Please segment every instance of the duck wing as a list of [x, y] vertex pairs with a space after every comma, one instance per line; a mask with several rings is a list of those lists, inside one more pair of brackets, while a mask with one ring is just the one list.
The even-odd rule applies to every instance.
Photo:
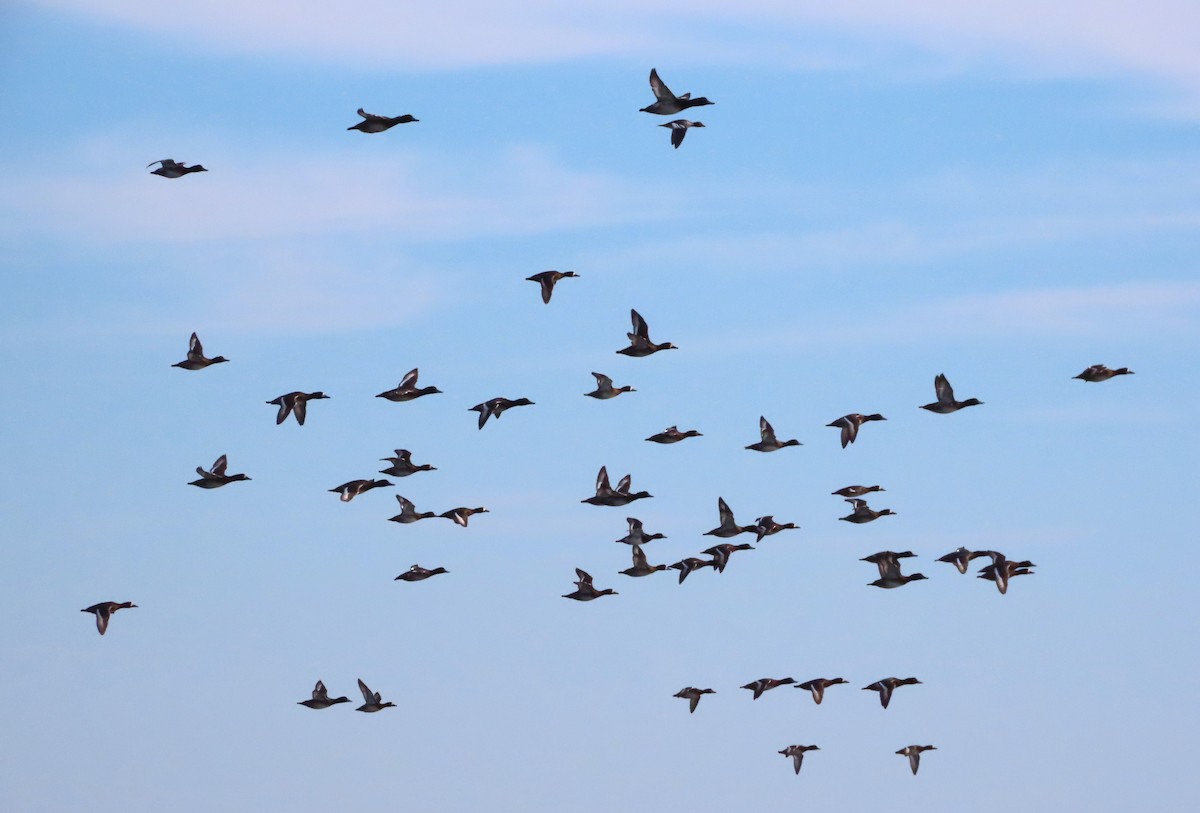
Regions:
[[677, 149], [682, 143], [687, 133], [688, 128], [685, 126], [672, 126], [671, 131], [671, 142], [673, 147]]
[[671, 101], [676, 99], [675, 95], [667, 88], [658, 75], [656, 69], [652, 69], [650, 73], [649, 80], [650, 86], [653, 93], [658, 101]]
[[418, 368], [415, 368], [404, 375], [398, 386], [398, 389], [410, 389], [416, 387], [418, 378]]
[[187, 354], [188, 360], [203, 360], [203, 347], [196, 333], [193, 332], [189, 340], [189, 348]]
[[227, 467], [227, 456], [223, 454], [218, 458], [217, 458], [212, 467], [212, 473], [215, 477], [220, 478], [225, 476]]
[[935, 391], [938, 402], [942, 404], [955, 404], [955, 399], [953, 389], [944, 374], [940, 374], [934, 379]]
[[603, 374], [593, 372], [591, 373], [596, 380], [598, 389], [602, 391], [611, 389], [613, 383], [611, 378]]
[[596, 491], [598, 495], [612, 491], [610, 484], [608, 475], [605, 466], [602, 466], [598, 473], [596, 481]]
[[631, 317], [633, 328], [633, 337], [639, 338], [645, 341], [649, 342], [648, 331], [648, 325], [641, 315], [635, 310], [631, 309]]
[[762, 416], [760, 416], [760, 433], [762, 442], [772, 444], [777, 443], [776, 435], [771, 424]]
[[615, 491], [624, 494], [628, 494], [631, 489], [631, 475], [627, 474], [618, 482]]

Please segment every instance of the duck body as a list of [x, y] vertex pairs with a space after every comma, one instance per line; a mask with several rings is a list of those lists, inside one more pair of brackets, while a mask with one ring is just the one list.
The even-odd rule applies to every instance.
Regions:
[[632, 566], [618, 573], [632, 577], [644, 577], [660, 571], [664, 571], [670, 568], [665, 564], [650, 565], [645, 554], [641, 549], [640, 545], [634, 544], [632, 548]]
[[390, 462], [392, 465], [378, 473], [401, 477], [405, 477], [421, 471], [432, 471], [437, 469], [429, 464], [414, 465], [411, 460], [411, 451], [403, 449], [396, 449], [395, 457], [383, 458], [380, 462]]
[[791, 522], [785, 523], [780, 523], [775, 521], [773, 516], [769, 515], [756, 519], [755, 530], [757, 537], [756, 541], [760, 542], [766, 537], [777, 533], [783, 530], [794, 529], [798, 529], [797, 525]]
[[800, 772], [804, 755], [807, 751], [816, 750], [820, 750], [818, 746], [814, 745], [791, 745], [777, 753], [793, 759], [794, 770], [797, 776]]
[[706, 549], [702, 552], [712, 556], [714, 563], [714, 567], [719, 573], [723, 573], [733, 552], [741, 550], [754, 550], [755, 548], [748, 544], [741, 544], [735, 545], [731, 543], [722, 543]]
[[840, 677], [832, 679], [817, 678], [800, 684], [796, 684], [795, 688], [809, 690], [816, 705], [821, 705], [825, 689], [833, 685], [845, 684], [849, 682]]
[[726, 538], [730, 538], [742, 533], [757, 533], [757, 526], [743, 526], [737, 525], [732, 511], [723, 499], [719, 497], [718, 504], [720, 524], [715, 528], [703, 534]]
[[652, 435], [644, 440], [661, 444], [671, 444], [676, 443], [691, 437], [698, 437], [703, 435], [695, 430], [680, 431], [676, 426], [671, 426], [662, 432]]
[[645, 532], [642, 521], [635, 518], [629, 517], [627, 521], [629, 528], [628, 532], [625, 537], [614, 541], [620, 543], [638, 546], [657, 539], [667, 538], [666, 535], [659, 533], [653, 533], [649, 534]]
[[462, 527], [468, 527], [470, 517], [482, 513], [489, 513], [488, 509], [484, 507], [471, 508], [467, 507], [457, 507], [438, 515], [439, 517], [450, 519], [456, 524]]
[[563, 595], [562, 597], [584, 602], [591, 601], [604, 595], [618, 595], [616, 591], [608, 588], [601, 590], [594, 588], [592, 576], [582, 569], [576, 568], [577, 579], [576, 584], [577, 589], [571, 593]]
[[110, 601], [98, 603], [83, 609], [82, 612], [94, 613], [98, 631], [101, 636], [105, 635], [111, 616], [120, 609], [135, 608], [139, 606], [131, 602], [115, 602]]
[[715, 693], [711, 688], [702, 689], [694, 687], [685, 687], [675, 694], [674, 697], [689, 700], [689, 713], [694, 713], [703, 695]]
[[405, 572], [394, 578], [394, 580], [402, 580], [408, 582], [413, 582], [422, 581], [436, 575], [444, 574], [449, 572], [443, 567], [439, 567], [432, 569], [427, 569], [419, 565], [414, 564]]
[[393, 402], [407, 402], [431, 394], [442, 394], [441, 390], [434, 386], [418, 387], [417, 384], [419, 373], [418, 367], [405, 374], [396, 388], [380, 393], [375, 397], [384, 398]]
[[596, 481], [596, 493], [592, 497], [586, 498], [580, 501], [592, 505], [617, 507], [626, 505], [638, 499], [649, 498], [654, 496], [645, 491], [631, 492], [631, 475], [625, 475], [619, 482], [615, 489], [611, 487], [605, 466], [601, 466]]
[[374, 713], [386, 708], [396, 706], [391, 702], [382, 702], [380, 693], [371, 691], [360, 678], [357, 683], [364, 698], [364, 704], [355, 710], [366, 713]]
[[674, 569], [679, 570], [680, 574], [678, 578], [678, 583], [682, 584], [691, 573], [699, 569], [706, 567], [716, 568], [716, 562], [713, 560], [707, 560], [697, 557], [689, 557], [671, 565], [669, 569]]
[[197, 164], [189, 167], [172, 159], [162, 159], [147, 164], [147, 168], [159, 163], [159, 167], [151, 172], [151, 174], [170, 179], [174, 179], [179, 178], [191, 173], [205, 172], [207, 169], [201, 165]]
[[402, 524], [410, 524], [414, 522], [436, 516], [433, 512], [417, 512], [413, 503], [407, 499], [397, 494], [395, 498], [401, 507], [401, 513], [388, 519]]
[[881, 704], [884, 709], [888, 707], [893, 693], [896, 688], [903, 685], [912, 685], [922, 683], [914, 677], [902, 679], [894, 677], [888, 677], [871, 684], [863, 688], [863, 690], [870, 690], [879, 692], [879, 697]]
[[802, 445], [798, 440], [794, 439], [783, 441], [779, 441], [772, 426], [764, 417], [760, 416], [760, 441], [744, 447], [748, 450], [753, 450], [766, 453], [776, 451], [783, 448]]
[[472, 407], [468, 410], [479, 412], [478, 428], [482, 429], [490, 416], [499, 419], [503, 412], [515, 407], [535, 404], [527, 398], [510, 399], [502, 397], [495, 397]]
[[913, 776], [917, 774], [919, 768], [920, 758], [920, 754], [929, 750], [936, 750], [936, 747], [931, 745], [909, 745], [895, 752], [898, 755], [907, 756]]
[[656, 344], [650, 340], [648, 334], [648, 325], [644, 319], [637, 311], [631, 309], [631, 319], [634, 330], [626, 335], [630, 341], [630, 346], [615, 352], [632, 357], [643, 357], [651, 355], [662, 350], [679, 349], [670, 342]]
[[357, 479], [345, 483], [328, 491], [340, 494], [340, 500], [344, 502], [348, 502], [352, 500], [357, 496], [375, 488], [382, 487], [389, 487], [393, 485], [390, 481], [381, 479]]
[[203, 347], [196, 333], [192, 332], [189, 342], [189, 347], [185, 360], [171, 366], [191, 371], [200, 370], [215, 364], [229, 362], [227, 358], [220, 356], [209, 358], [205, 356]]
[[210, 471], [197, 466], [196, 471], [200, 479], [190, 482], [191, 485], [206, 489], [215, 489], [237, 481], [248, 481], [252, 479], [243, 473], [233, 474], [227, 474], [227, 456], [223, 454], [213, 464]]
[[1106, 366], [1101, 364], [1091, 365], [1079, 374], [1072, 378], [1095, 383], [1106, 381], [1117, 376], [1124, 375], [1135, 374], [1126, 367], [1111, 369]]
[[846, 501], [852, 504], [853, 509], [852, 513], [844, 517], [840, 517], [839, 520], [846, 521], [856, 524], [863, 524], [874, 520], [882, 516], [895, 516], [895, 512], [890, 509], [874, 510], [869, 507], [865, 500], [858, 498], [847, 498]]
[[877, 485], [871, 486], [851, 485], [832, 492], [832, 495], [837, 495], [847, 498], [860, 497], [868, 493], [886, 491], [883, 487]]
[[865, 415], [858, 413], [849, 413], [826, 425], [841, 429], [841, 445], [844, 449], [847, 445], [855, 442], [860, 427], [867, 422], [888, 420], [883, 416], [877, 413], [869, 415]]
[[752, 700], [757, 700], [765, 692], [783, 685], [795, 684], [795, 680], [790, 677], [780, 679], [762, 678], [740, 687], [753, 692]]
[[597, 383], [597, 388], [591, 392], [585, 393], [586, 396], [602, 400], [614, 398], [623, 393], [637, 391], [631, 386], [614, 387], [611, 378], [601, 373], [591, 372]]
[[562, 272], [554, 270], [547, 270], [525, 279], [540, 284], [542, 301], [546, 304], [549, 304], [556, 284], [562, 279], [567, 278], [577, 278], [579, 275], [572, 271]]
[[409, 114], [393, 117], [387, 117], [368, 113], [361, 107], [355, 112], [364, 120], [347, 128], [347, 130], [355, 130], [365, 133], [377, 133], [385, 131], [399, 124], [410, 123], [420, 121]]
[[941, 414], [948, 414], [969, 406], [980, 405], [984, 403], [976, 398], [971, 398], [964, 401], [957, 401], [950, 383], [944, 374], [939, 374], [935, 379], [935, 389], [936, 401], [919, 407], [931, 412]]
[[324, 709], [342, 703], [350, 702], [348, 697], [329, 698], [327, 689], [321, 680], [318, 680], [313, 690], [311, 699], [301, 701], [297, 703], [313, 709]]
[[652, 69], [650, 73], [649, 82], [656, 101], [647, 107], [641, 108], [639, 112], [645, 112], [658, 115], [672, 115], [692, 107], [711, 105], [715, 103], [702, 96], [692, 100], [690, 92], [677, 97], [671, 92], [658, 76], [656, 69]]
[[329, 399], [327, 395], [320, 391], [309, 393], [295, 391], [278, 397], [265, 403], [279, 406], [276, 421], [277, 426], [282, 424], [289, 415], [294, 415], [297, 424], [303, 426], [306, 420], [307, 402], [311, 400]]
[[695, 122], [683, 119], [679, 119], [658, 126], [670, 128], [671, 132], [671, 144], [676, 150], [681, 145], [689, 129], [694, 128], [703, 128], [706, 126], [701, 122]]

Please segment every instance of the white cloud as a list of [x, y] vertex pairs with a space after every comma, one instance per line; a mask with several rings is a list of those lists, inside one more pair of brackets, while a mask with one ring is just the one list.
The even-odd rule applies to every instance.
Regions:
[[[1200, 29], [1200, 5], [1188, 0], [1109, 0], [1105, 2], [1022, 0], [854, 0], [838, 3], [815, 0], [587, 0], [566, 5], [548, 0], [524, 0], [519, 5], [462, 0], [446, 0], [437, 4], [403, 4], [382, 0], [348, 0], [334, 5], [323, 0], [266, 0], [251, 4], [221, 0], [181, 0], [168, 4], [136, 0], [26, 0], [32, 3], [72, 11], [216, 50], [284, 54], [296, 59], [333, 61], [363, 67], [391, 67], [420, 70], [506, 63], [544, 63], [605, 54], [728, 59], [731, 24], [745, 45], [741, 59], [756, 59], [764, 37], [774, 42], [783, 33], [808, 40], [816, 27], [887, 47], [914, 46], [953, 62], [997, 62], [1009, 69], [1079, 73], [1132, 72], [1200, 91], [1200, 49], [1194, 48], [1194, 32]], [[786, 52], [770, 46], [769, 52], [786, 59]]]

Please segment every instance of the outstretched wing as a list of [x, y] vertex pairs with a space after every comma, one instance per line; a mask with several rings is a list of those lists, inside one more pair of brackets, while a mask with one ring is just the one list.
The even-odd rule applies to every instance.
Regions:
[[418, 378], [418, 368], [415, 368], [404, 375], [398, 386], [399, 389], [408, 389], [416, 387]]
[[212, 473], [217, 477], [224, 477], [226, 472], [227, 464], [227, 456], [223, 454], [218, 458], [217, 458], [212, 467]]
[[935, 379], [935, 390], [937, 401], [944, 404], [953, 404], [955, 400], [953, 389], [944, 374], [939, 374]]
[[652, 68], [649, 78], [651, 89], [657, 100], [662, 101], [666, 101], [675, 100], [675, 96], [662, 81], [658, 75], [656, 69]]
[[633, 335], [642, 339], [648, 341], [648, 325], [641, 315], [635, 310], [631, 309], [631, 317], [633, 328]]

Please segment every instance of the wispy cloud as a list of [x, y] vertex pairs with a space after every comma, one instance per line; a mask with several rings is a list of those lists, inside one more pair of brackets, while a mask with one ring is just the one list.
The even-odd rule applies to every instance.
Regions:
[[[122, 152], [93, 158], [88, 165], [121, 168], [89, 175], [65, 172], [9, 177], [0, 193], [0, 233], [12, 239], [23, 234], [54, 235], [69, 241], [100, 244], [141, 243], [200, 243], [224, 240], [386, 232], [417, 241], [438, 241], [486, 236], [540, 234], [572, 229], [588, 229], [667, 216], [671, 209], [670, 198], [645, 186], [602, 173], [573, 170], [538, 148], [517, 146], [462, 159], [417, 152], [368, 162], [344, 155], [249, 155], [226, 152], [224, 157], [205, 161], [212, 171], [170, 181], [127, 169], [140, 159]], [[68, 159], [59, 166], [75, 166]]]
[[[350, 0], [334, 5], [316, 0], [266, 0], [248, 6], [231, 0], [181, 0], [170, 5], [139, 0], [25, 0], [34, 4], [73, 11], [212, 49], [340, 62], [365, 67], [390, 66], [416, 70], [510, 63], [539, 63], [599, 55], [706, 54], [706, 43], [722, 43], [717, 58], [727, 57], [729, 24], [770, 34], [785, 30], [805, 36], [816, 27], [860, 39], [859, 52], [873, 43], [906, 44], [961, 64], [999, 63], [1011, 69], [1088, 74], [1129, 71], [1200, 91], [1200, 52], [1194, 46], [1193, 32], [1200, 29], [1200, 5], [1184, 0], [1111, 0], [1102, 4], [1073, 0], [1049, 4], [1038, 0], [912, 0], [901, 5], [887, 0], [853, 0], [839, 4], [809, 0], [747, 0], [734, 4], [717, 0], [587, 0], [567, 6], [543, 0], [504, 5], [470, 0], [447, 0], [436, 5], [401, 4], [379, 0]], [[759, 58], [749, 40], [743, 57]]]

